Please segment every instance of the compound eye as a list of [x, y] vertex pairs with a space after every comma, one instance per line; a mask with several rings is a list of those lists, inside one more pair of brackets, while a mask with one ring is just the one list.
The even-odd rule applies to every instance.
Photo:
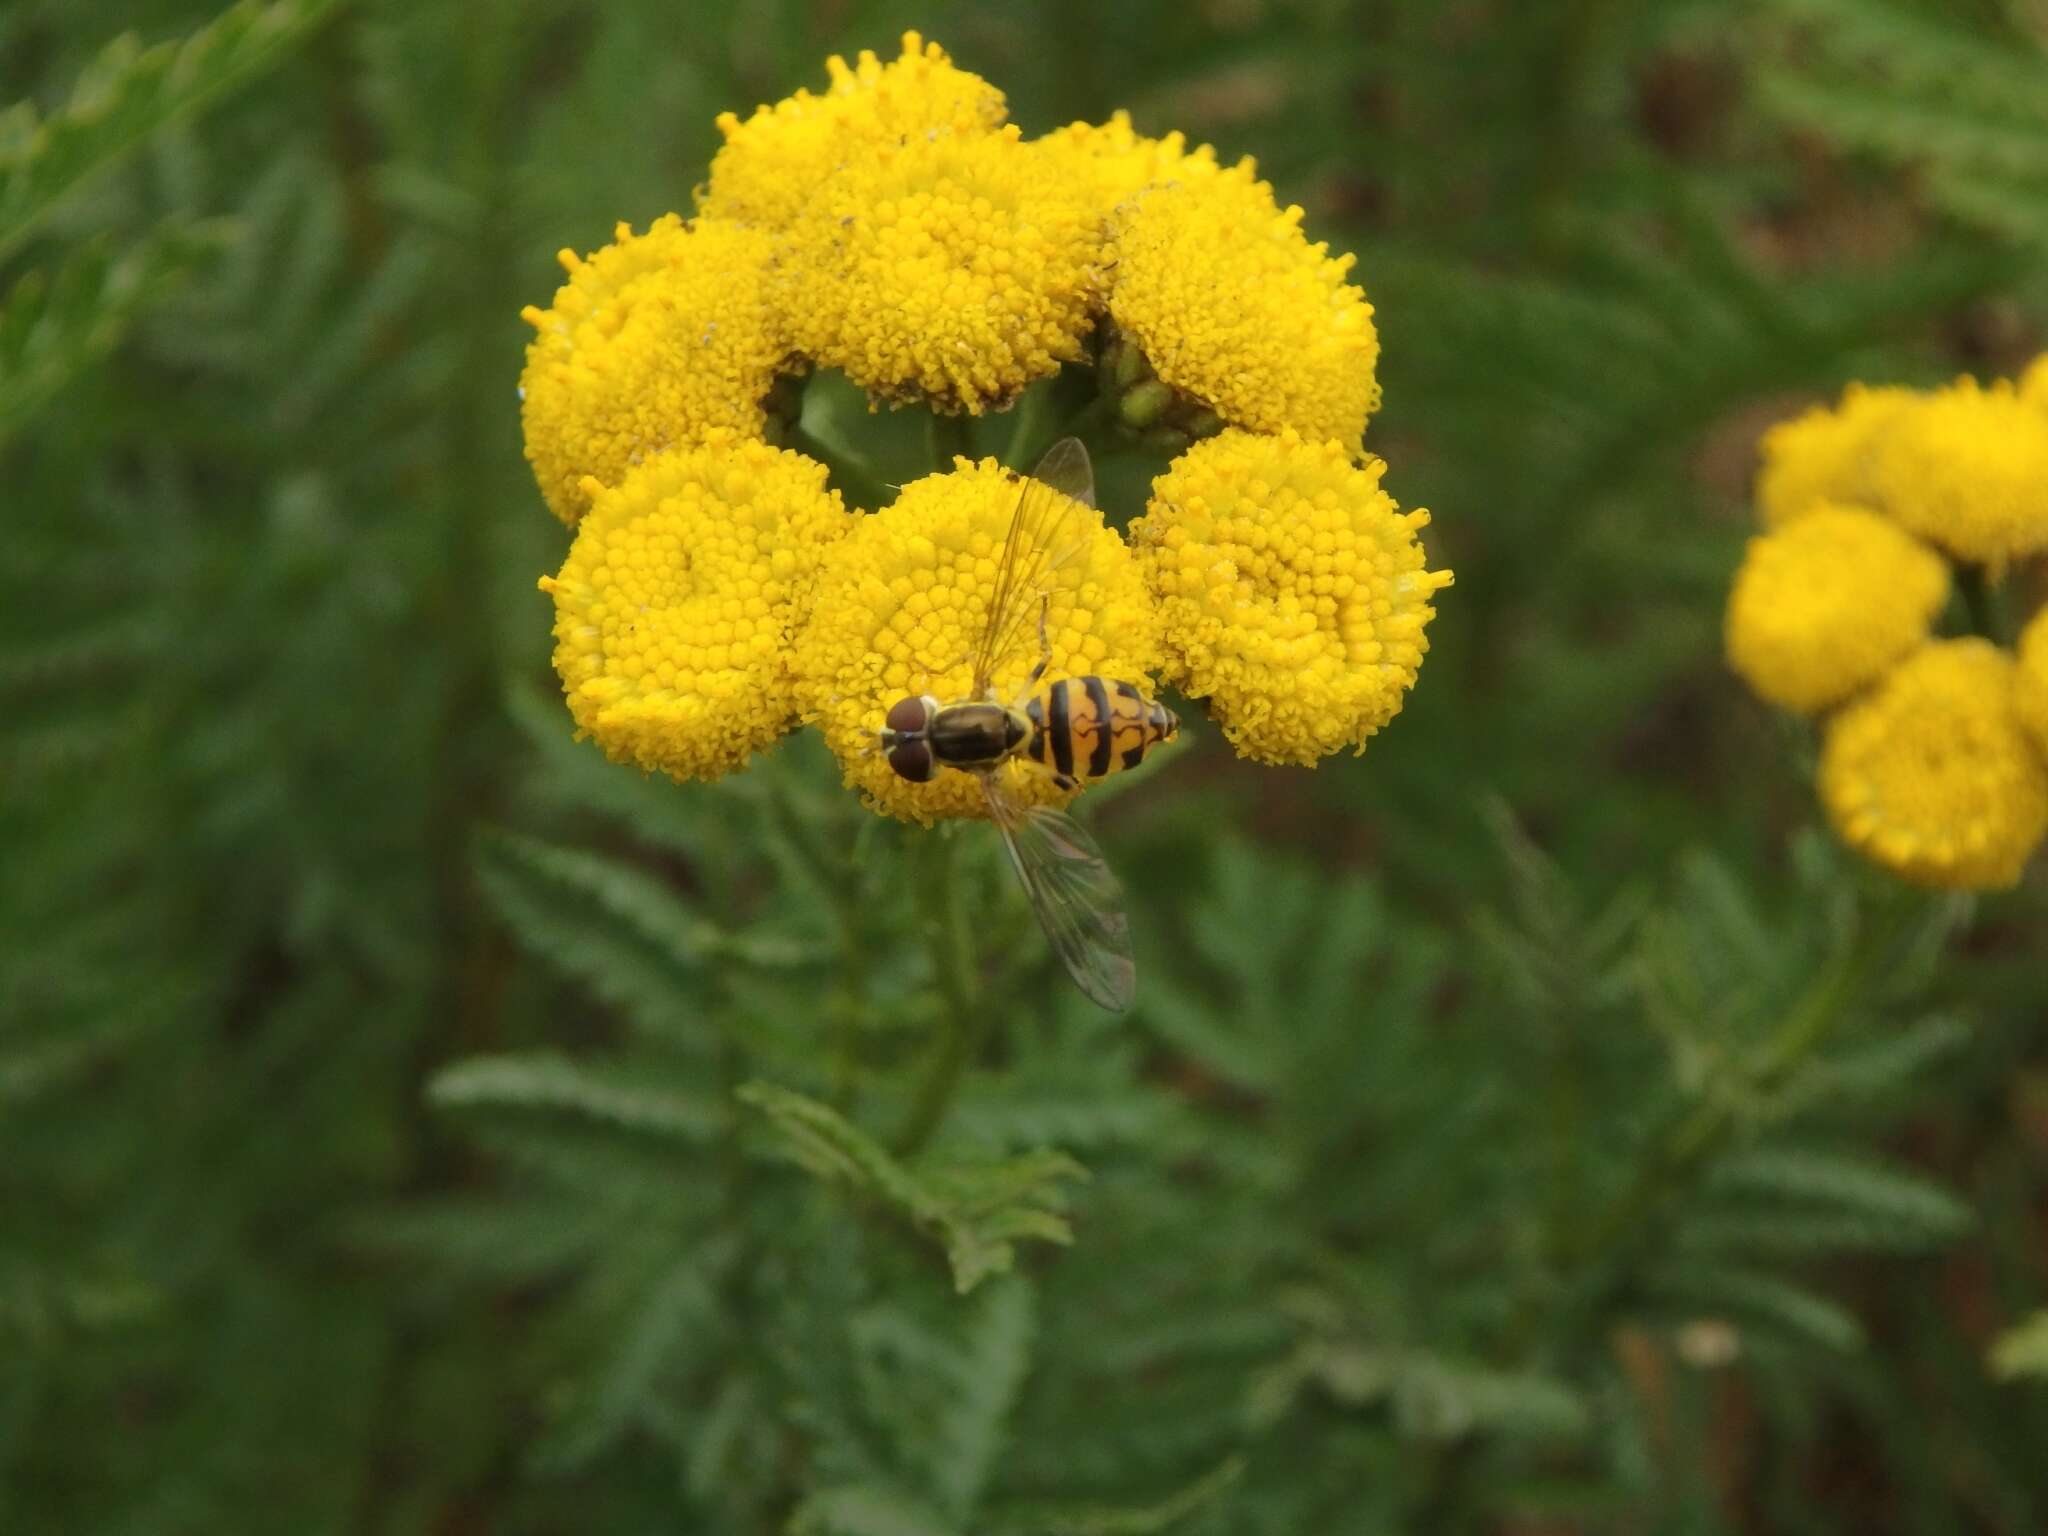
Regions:
[[919, 735], [927, 729], [929, 722], [929, 708], [926, 700], [918, 696], [911, 696], [900, 700], [890, 708], [885, 718], [885, 724], [889, 730], [905, 735]]
[[930, 744], [921, 740], [901, 742], [887, 753], [889, 765], [899, 776], [909, 781], [919, 783], [927, 782], [934, 776], [936, 766]]

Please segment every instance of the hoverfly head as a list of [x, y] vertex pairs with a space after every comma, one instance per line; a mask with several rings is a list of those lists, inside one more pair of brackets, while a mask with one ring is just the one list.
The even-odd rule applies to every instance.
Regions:
[[934, 777], [938, 765], [928, 736], [939, 707], [936, 698], [926, 695], [904, 697], [888, 710], [879, 742], [893, 771], [910, 782], [927, 782]]

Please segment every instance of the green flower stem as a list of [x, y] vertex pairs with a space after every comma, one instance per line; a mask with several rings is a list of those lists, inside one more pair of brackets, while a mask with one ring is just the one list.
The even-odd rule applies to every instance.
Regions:
[[1596, 1259], [1618, 1253], [1640, 1240], [1655, 1216], [1739, 1130], [1739, 1100], [1765, 1096], [1782, 1087], [1822, 1047], [1849, 1010], [1872, 971], [1890, 951], [1912, 906], [1907, 899], [1894, 893], [1861, 925], [1855, 938], [1832, 957], [1743, 1072], [1743, 1094], [1718, 1093], [1702, 1101], [1674, 1123], [1626, 1191], [1593, 1226], [1585, 1257]]
[[1999, 644], [2009, 644], [2011, 638], [2006, 631], [1997, 597], [1982, 565], [1962, 564], [1957, 568], [1956, 585], [1961, 595], [1971, 628], [1976, 633]]
[[1022, 472], [1028, 472], [1028, 460], [1034, 458], [1044, 445], [1041, 440], [1053, 390], [1047, 385], [1027, 390], [1016, 407], [1011, 433], [1001, 460], [1009, 468]]
[[1094, 435], [1117, 416], [1118, 397], [1105, 393], [1096, 397], [1068, 418], [1063, 425], [1059, 435], [1080, 437], [1093, 445]]
[[936, 829], [920, 836], [914, 891], [921, 910], [919, 915], [931, 956], [940, 1002], [940, 1037], [927, 1070], [893, 1145], [898, 1154], [908, 1155], [922, 1148], [946, 1115], [967, 1067], [980, 1049], [986, 1022], [985, 1010], [976, 1006], [973, 953], [964, 908], [954, 887], [955, 838]]
[[826, 1009], [830, 1030], [831, 1104], [843, 1112], [850, 1108], [857, 1092], [859, 1072], [859, 1022], [866, 1009], [867, 947], [861, 925], [862, 909], [857, 873], [847, 861], [833, 858], [792, 801], [779, 776], [772, 772], [763, 775], [767, 785], [765, 797], [770, 817], [822, 893], [833, 912], [840, 953], [838, 986]]
[[933, 412], [928, 419], [927, 430], [928, 447], [935, 471], [942, 473], [951, 471], [956, 456], [972, 459], [975, 455], [973, 423], [966, 414], [948, 414]]
[[823, 464], [828, 468], [830, 484], [850, 506], [872, 511], [894, 499], [894, 489], [886, 484], [870, 464], [856, 455], [832, 449], [797, 422], [783, 429], [783, 445]]

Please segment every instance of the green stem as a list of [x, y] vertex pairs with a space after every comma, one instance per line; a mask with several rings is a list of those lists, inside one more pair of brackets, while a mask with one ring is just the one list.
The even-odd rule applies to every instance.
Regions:
[[[1824, 1045], [1860, 991], [1869, 971], [1888, 953], [1910, 908], [1905, 900], [1894, 896], [1832, 957], [1743, 1072], [1745, 1097], [1765, 1096], [1783, 1086]], [[1592, 1227], [1586, 1255], [1595, 1258], [1623, 1249], [1644, 1230], [1648, 1222], [1739, 1129], [1738, 1096], [1721, 1092], [1696, 1104], [1672, 1126], [1627, 1190]]]
[[1562, 1013], [1551, 1020], [1552, 1035], [1547, 1054], [1546, 1128], [1549, 1139], [1550, 1207], [1548, 1216], [1549, 1252], [1553, 1256], [1575, 1252], [1579, 1239], [1583, 1186], [1580, 1175], [1584, 1097], [1582, 1053], [1575, 1018]]
[[1088, 440], [1093, 448], [1092, 434], [1114, 418], [1118, 403], [1116, 396], [1106, 392], [1097, 396], [1069, 417], [1062, 425], [1059, 437], [1074, 436]]
[[1974, 564], [1963, 564], [1958, 567], [1956, 582], [1972, 629], [1976, 633], [1999, 644], [2008, 643], [1999, 604], [1984, 567]]
[[933, 412], [927, 420], [927, 442], [934, 469], [941, 474], [952, 470], [955, 457], [974, 458], [975, 450], [972, 420], [967, 415]]
[[825, 897], [833, 913], [841, 955], [838, 985], [826, 1008], [830, 1032], [831, 1076], [830, 1103], [843, 1112], [851, 1108], [859, 1083], [859, 1025], [865, 1006], [867, 948], [861, 926], [862, 912], [857, 872], [847, 863], [833, 858], [794, 805], [778, 776], [772, 771], [764, 775], [769, 814]]
[[1041, 438], [1052, 395], [1052, 386], [1048, 384], [1028, 389], [1017, 405], [1011, 433], [1002, 457], [1003, 464], [1024, 473], [1028, 463], [1041, 449]]
[[832, 449], [797, 422], [784, 428], [784, 446], [826, 465], [831, 485], [850, 506], [865, 510], [874, 510], [894, 499], [894, 491], [867, 462], [854, 455]]
[[974, 962], [964, 908], [954, 888], [954, 837], [935, 831], [921, 835], [923, 869], [914, 870], [921, 925], [929, 948], [940, 1001], [940, 1037], [893, 1147], [906, 1156], [922, 1148], [945, 1117], [967, 1068], [979, 1050], [986, 1026], [986, 1010], [977, 1006], [973, 978]]

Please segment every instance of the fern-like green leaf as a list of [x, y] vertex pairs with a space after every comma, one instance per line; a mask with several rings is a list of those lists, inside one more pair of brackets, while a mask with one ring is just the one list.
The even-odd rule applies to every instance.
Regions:
[[1087, 1177], [1085, 1169], [1061, 1152], [1039, 1151], [1001, 1159], [967, 1161], [921, 1160], [914, 1165], [901, 1162], [866, 1133], [824, 1104], [771, 1084], [755, 1082], [738, 1089], [739, 1099], [766, 1115], [785, 1140], [794, 1159], [823, 1180], [839, 1184], [882, 1203], [937, 1240], [947, 1253], [957, 1291], [965, 1295], [986, 1279], [1014, 1267], [1016, 1243], [1029, 1240], [1064, 1245], [1072, 1241], [1062, 1184]]
[[1721, 1194], [1758, 1196], [1812, 1207], [1820, 1214], [1841, 1216], [1892, 1234], [1900, 1247], [1931, 1246], [1956, 1238], [1974, 1223], [1970, 1207], [1922, 1177], [1873, 1159], [1801, 1150], [1758, 1149], [1730, 1157], [1717, 1168], [1709, 1187]]
[[1959, 21], [1937, 20], [1929, 13], [1875, 0], [1773, 0], [1773, 6], [1797, 27], [1796, 61], [1763, 71], [1761, 99], [1786, 118], [1851, 146], [1921, 169], [1930, 196], [1961, 219], [2035, 243], [2048, 242], [2048, 58], [2012, 49]]
[[1568, 1439], [1583, 1433], [1590, 1418], [1585, 1403], [1569, 1387], [1545, 1376], [1486, 1369], [1426, 1354], [1403, 1355], [1391, 1378], [1397, 1421], [1406, 1433], [1430, 1440], [1454, 1439], [1475, 1431], [1487, 1431], [1513, 1437]]
[[1824, 1100], [1864, 1104], [1904, 1095], [1925, 1082], [1928, 1074], [1952, 1058], [1959, 1057], [1976, 1036], [1967, 1023], [1951, 1015], [1934, 1015], [1913, 1023], [1884, 1038], [1846, 1047], [1812, 1065], [1788, 1090], [1788, 1107], [1795, 1109]]
[[524, 943], [657, 1037], [711, 1045], [709, 1036], [693, 1037], [680, 1024], [702, 1012], [710, 983], [706, 963], [714, 958], [762, 968], [785, 969], [805, 965], [817, 952], [801, 942], [764, 936], [727, 934], [686, 907], [665, 884], [645, 872], [604, 857], [498, 831], [480, 840], [476, 857], [478, 877], [491, 902]]
[[868, 1485], [829, 1488], [807, 1498], [791, 1520], [788, 1529], [791, 1536], [964, 1536], [963, 1532], [919, 1500], [896, 1490]]
[[84, 246], [50, 274], [34, 269], [20, 277], [0, 311], [0, 446], [79, 374], [114, 350], [138, 317], [228, 242], [232, 228], [224, 223], [168, 224], [117, 256], [105, 241]]
[[1243, 1476], [1246, 1464], [1242, 1457], [1232, 1456], [1189, 1484], [1154, 1503], [1140, 1507], [1072, 1506], [1043, 1506], [1005, 1511], [997, 1524], [1005, 1536], [1154, 1536], [1215, 1505]]
[[1738, 1265], [1692, 1264], [1653, 1276], [1649, 1288], [1652, 1295], [1669, 1306], [1683, 1307], [1692, 1316], [1724, 1315], [1738, 1322], [1764, 1327], [1832, 1351], [1848, 1352], [1860, 1349], [1865, 1339], [1859, 1323], [1839, 1306], [1774, 1274]]
[[930, 1462], [941, 1506], [963, 1524], [972, 1524], [991, 1475], [997, 1465], [1011, 1415], [1029, 1367], [1036, 1328], [1034, 1289], [1024, 1277], [1010, 1276], [983, 1288], [965, 1325], [962, 1351], [952, 1374], [958, 1390], [948, 1413], [944, 1416]]
[[475, 1058], [444, 1069], [429, 1084], [430, 1099], [444, 1108], [564, 1113], [631, 1131], [694, 1142], [710, 1139], [721, 1127], [724, 1119], [715, 1101], [690, 1096], [671, 1088], [652, 1086], [643, 1073], [609, 1073], [552, 1052]]
[[719, 1303], [709, 1275], [726, 1258], [722, 1245], [713, 1251], [694, 1251], [658, 1274], [615, 1332], [611, 1349], [565, 1413], [563, 1421], [542, 1448], [538, 1459], [550, 1468], [579, 1468], [618, 1440], [652, 1398], [671, 1357], [689, 1340], [709, 1335], [720, 1323]]
[[44, 121], [26, 104], [13, 107], [0, 122], [0, 257], [15, 249], [56, 205], [159, 130], [208, 106], [278, 62], [338, 5], [340, 0], [242, 0], [190, 37], [145, 48], [131, 33], [114, 40], [82, 76], [65, 105]]

